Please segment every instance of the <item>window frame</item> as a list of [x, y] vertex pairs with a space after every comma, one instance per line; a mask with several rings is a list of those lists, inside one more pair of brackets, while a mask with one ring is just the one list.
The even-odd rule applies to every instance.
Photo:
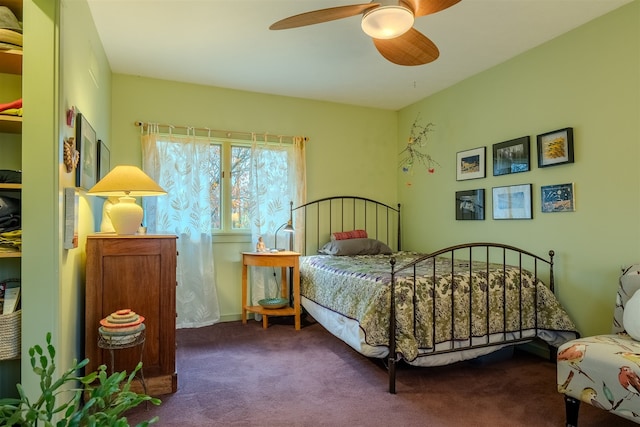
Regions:
[[250, 239], [251, 233], [251, 228], [244, 228], [232, 229], [232, 213], [231, 208], [232, 204], [231, 185], [231, 170], [232, 150], [234, 146], [251, 148], [253, 142], [249, 141], [232, 139], [226, 139], [211, 137], [211, 145], [218, 145], [221, 147], [220, 151], [221, 155], [220, 198], [220, 222], [221, 226], [220, 229], [212, 229], [212, 236], [248, 236]]

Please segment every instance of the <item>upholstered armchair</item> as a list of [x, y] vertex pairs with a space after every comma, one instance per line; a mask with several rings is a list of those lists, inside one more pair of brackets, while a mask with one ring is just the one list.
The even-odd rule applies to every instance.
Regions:
[[566, 407], [566, 427], [577, 427], [579, 406], [582, 401], [640, 424], [640, 291], [635, 298], [632, 298], [640, 286], [640, 263], [623, 270], [620, 281], [616, 299], [612, 334], [594, 336], [576, 339], [568, 342], [558, 348], [557, 367], [557, 386], [560, 393], [564, 394]]

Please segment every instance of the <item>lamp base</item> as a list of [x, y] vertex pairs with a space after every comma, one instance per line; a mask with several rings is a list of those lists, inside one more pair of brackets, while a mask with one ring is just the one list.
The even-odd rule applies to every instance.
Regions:
[[105, 233], [114, 233], [115, 231], [112, 223], [111, 214], [111, 210], [114, 205], [118, 203], [118, 198], [116, 197], [110, 196], [104, 201], [103, 206], [102, 219], [101, 221], [100, 232]]
[[111, 221], [115, 230], [116, 234], [123, 235], [132, 235], [136, 233], [141, 224], [143, 216], [143, 211], [142, 207], [135, 203], [136, 198], [128, 196], [119, 197], [119, 202], [115, 204], [111, 207]]

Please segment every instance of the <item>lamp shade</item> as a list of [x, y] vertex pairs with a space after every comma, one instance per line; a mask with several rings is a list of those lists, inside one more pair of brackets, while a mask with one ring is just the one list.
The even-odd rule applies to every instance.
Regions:
[[399, 36], [405, 33], [413, 26], [414, 20], [414, 14], [407, 8], [402, 6], [393, 5], [389, 6], [381, 6], [370, 11], [364, 14], [361, 23], [361, 27], [366, 34], [376, 39], [391, 39]]
[[[103, 222], [101, 226], [102, 231], [108, 231], [108, 223], [105, 227], [105, 222], [111, 221], [113, 228], [117, 234], [128, 235], [135, 234], [141, 224], [144, 209], [135, 202], [135, 196], [154, 196], [163, 195], [167, 192], [138, 167], [127, 165], [119, 165], [114, 168], [101, 180], [86, 193], [90, 195], [103, 196], [111, 196], [109, 200], [111, 204], [103, 213]], [[114, 196], [119, 198], [117, 203], [112, 203]]]
[[283, 224], [278, 228], [274, 234], [274, 241], [275, 249], [278, 251], [284, 251], [284, 249], [278, 248], [277, 245], [277, 239], [278, 233], [281, 229], [285, 232], [290, 233], [294, 233], [295, 231], [292, 225], [292, 221], [290, 219], [288, 222]]
[[114, 168], [102, 179], [87, 192], [87, 194], [99, 196], [115, 196], [126, 195], [134, 197], [139, 196], [156, 196], [166, 194], [166, 191], [161, 187], [138, 167], [129, 165], [119, 165]]

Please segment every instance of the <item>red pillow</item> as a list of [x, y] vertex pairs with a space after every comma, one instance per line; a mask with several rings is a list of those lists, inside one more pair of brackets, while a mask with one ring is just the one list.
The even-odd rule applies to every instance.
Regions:
[[366, 230], [360, 229], [350, 231], [342, 232], [336, 232], [332, 233], [331, 238], [333, 240], [342, 240], [360, 238], [367, 238], [368, 236]]

